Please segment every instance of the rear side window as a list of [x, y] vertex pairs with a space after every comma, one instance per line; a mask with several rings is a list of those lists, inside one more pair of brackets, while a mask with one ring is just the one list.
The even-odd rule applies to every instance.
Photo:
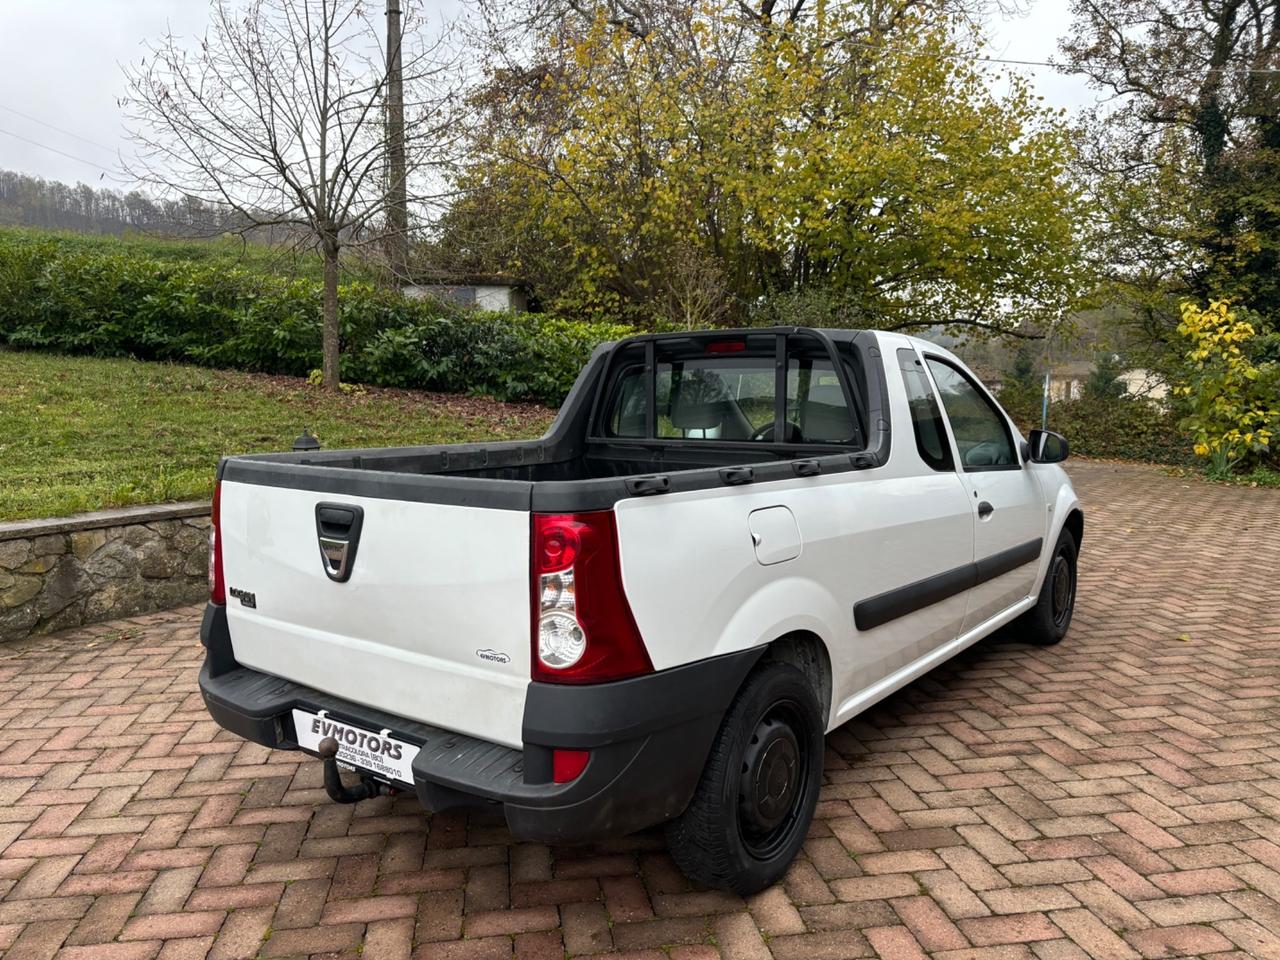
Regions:
[[641, 367], [633, 366], [626, 369], [619, 377], [613, 389], [611, 400], [612, 408], [607, 424], [608, 434], [615, 437], [640, 438], [645, 437], [646, 425], [646, 396]]
[[929, 356], [927, 362], [942, 399], [942, 403], [954, 434], [961, 462], [966, 471], [1001, 469], [1016, 469], [1018, 465], [1010, 432], [1002, 415], [982, 391], [959, 369], [944, 361]]
[[938, 402], [920, 361], [914, 350], [902, 348], [897, 351], [899, 367], [906, 390], [917, 449], [922, 460], [934, 470], [949, 471], [955, 469]]

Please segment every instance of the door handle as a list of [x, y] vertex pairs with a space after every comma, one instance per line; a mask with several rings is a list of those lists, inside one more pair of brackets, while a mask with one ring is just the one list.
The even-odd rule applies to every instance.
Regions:
[[981, 518], [985, 518], [994, 512], [994, 506], [989, 502], [984, 500], [979, 503], [977, 509], [978, 516]]

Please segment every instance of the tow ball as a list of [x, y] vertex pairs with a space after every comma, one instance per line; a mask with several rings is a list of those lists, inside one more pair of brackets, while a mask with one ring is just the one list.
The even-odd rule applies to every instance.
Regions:
[[393, 794], [393, 789], [369, 777], [363, 775], [358, 786], [346, 787], [342, 782], [336, 758], [339, 750], [339, 744], [334, 737], [324, 737], [317, 746], [317, 750], [323, 761], [323, 776], [325, 789], [329, 797], [337, 803], [349, 804], [379, 796]]

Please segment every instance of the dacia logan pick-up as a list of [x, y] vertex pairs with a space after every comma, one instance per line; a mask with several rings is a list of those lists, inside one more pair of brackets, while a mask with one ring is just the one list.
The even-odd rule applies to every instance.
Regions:
[[[409, 789], [433, 812], [470, 804], [500, 808], [514, 837], [558, 843], [587, 842], [664, 823], [673, 859], [695, 881], [746, 894], [779, 879], [805, 840], [822, 783], [824, 734], [1006, 623], [1034, 644], [1060, 641], [1071, 621], [1084, 514], [1060, 462], [1068, 449], [1060, 435], [1032, 430], [1027, 440], [965, 364], [938, 346], [894, 333], [787, 328], [635, 336], [595, 350], [545, 437], [531, 441], [237, 456], [220, 462], [211, 536], [211, 596], [201, 631], [207, 652], [199, 683], [208, 711], [222, 727], [259, 744], [321, 756], [329, 795], [343, 802]], [[339, 765], [360, 779], [344, 784]]]

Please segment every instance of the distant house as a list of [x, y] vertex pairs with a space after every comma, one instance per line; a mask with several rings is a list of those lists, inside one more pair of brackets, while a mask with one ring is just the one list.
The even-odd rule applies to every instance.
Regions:
[[523, 281], [512, 277], [494, 276], [467, 276], [435, 279], [406, 285], [403, 290], [406, 296], [419, 299], [431, 298], [444, 303], [466, 308], [493, 311], [523, 312], [529, 308], [529, 285]]
[[[1078, 360], [1055, 363], [1050, 379], [1050, 401], [1058, 401], [1079, 399], [1083, 395], [1085, 383], [1092, 374], [1096, 366], [1093, 361]], [[1165, 399], [1169, 392], [1167, 383], [1157, 375], [1145, 369], [1135, 368], [1120, 372], [1116, 377], [1123, 386], [1125, 393], [1158, 402]]]
[[1169, 386], [1163, 378], [1151, 371], [1141, 368], [1135, 368], [1123, 372], [1118, 376], [1129, 394], [1142, 396], [1155, 401], [1163, 401], [1169, 396]]
[[1083, 395], [1085, 383], [1093, 372], [1095, 365], [1092, 361], [1067, 361], [1054, 364], [1049, 380], [1049, 393], [1051, 402], [1079, 399]]

